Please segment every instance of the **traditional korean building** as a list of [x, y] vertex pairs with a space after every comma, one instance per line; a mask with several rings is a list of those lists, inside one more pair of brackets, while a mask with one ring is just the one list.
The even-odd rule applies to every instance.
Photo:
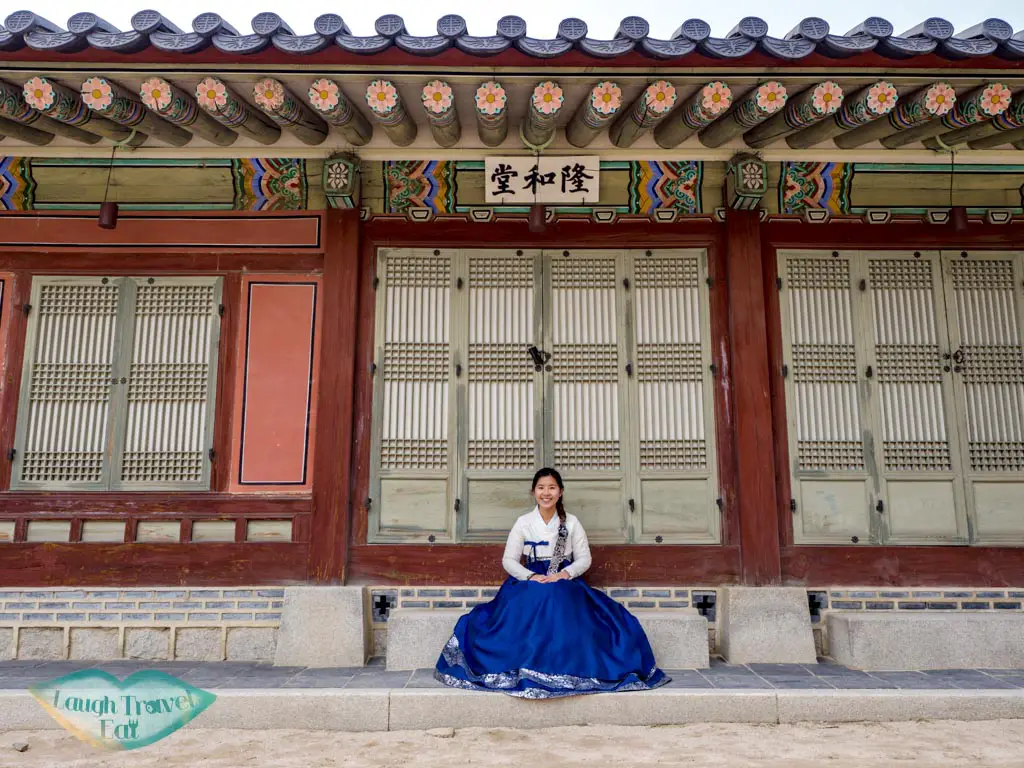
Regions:
[[211, 11], [183, 30], [155, 11], [140, 11], [123, 32], [88, 12], [59, 25], [19, 10], [0, 27], [0, 366], [0, 654], [122, 653], [270, 658], [288, 586], [360, 586], [380, 648], [391, 607], [471, 607], [501, 581], [500, 548], [512, 520], [532, 506], [528, 484], [536, 468], [554, 464], [567, 478], [566, 506], [583, 520], [596, 554], [589, 580], [635, 608], [697, 608], [710, 619], [724, 587], [785, 585], [807, 590], [809, 610], [1020, 610], [1024, 591], [1024, 33], [995, 18], [963, 31], [936, 17], [902, 33], [876, 17], [844, 33], [813, 17], [786, 33], [747, 17], [726, 35], [693, 18], [666, 40], [652, 37], [645, 19], [625, 17], [613, 39], [594, 39], [581, 19], [565, 19], [552, 39], [532, 37], [523, 19], [506, 16], [489, 35], [448, 14], [431, 37], [411, 36], [398, 15], [383, 15], [370, 33], [327, 13], [302, 35], [274, 13], [259, 13], [245, 34]]

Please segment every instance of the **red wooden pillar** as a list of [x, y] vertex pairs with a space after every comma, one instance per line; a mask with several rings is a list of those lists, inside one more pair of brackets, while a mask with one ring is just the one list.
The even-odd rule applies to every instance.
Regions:
[[754, 586], [773, 585], [781, 582], [781, 566], [776, 494], [768, 351], [759, 212], [729, 209], [726, 218], [726, 251], [732, 368], [735, 435], [734, 447], [740, 524], [741, 570], [743, 583]]
[[352, 448], [355, 352], [357, 336], [360, 222], [358, 209], [330, 209], [326, 214], [322, 315], [323, 344], [320, 365], [320, 383], [317, 404], [317, 424], [313, 482], [313, 498], [307, 578], [314, 582], [342, 584], [346, 578], [350, 516], [350, 473]]

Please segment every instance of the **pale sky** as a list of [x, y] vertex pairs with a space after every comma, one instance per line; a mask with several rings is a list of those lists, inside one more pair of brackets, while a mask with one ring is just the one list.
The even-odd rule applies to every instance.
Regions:
[[259, 11], [275, 11], [299, 34], [311, 33], [313, 19], [323, 12], [340, 13], [355, 35], [372, 35], [374, 19], [388, 12], [403, 16], [410, 34], [433, 34], [437, 18], [447, 13], [456, 13], [466, 18], [471, 35], [493, 35], [497, 18], [512, 13], [525, 19], [531, 37], [553, 37], [559, 20], [574, 16], [587, 22], [591, 38], [611, 38], [622, 16], [641, 15], [651, 24], [651, 36], [666, 38], [687, 18], [699, 17], [711, 24], [713, 36], [725, 36], [742, 16], [753, 15], [767, 20], [772, 36], [782, 37], [806, 16], [820, 16], [829, 23], [833, 33], [841, 34], [870, 16], [881, 16], [893, 23], [897, 35], [933, 15], [950, 20], [958, 32], [991, 17], [1004, 19], [1018, 32], [1024, 30], [1024, 3], [1020, 0], [859, 0], [818, 4], [772, 0], [730, 0], [700, 3], [689, 3], [652, 0], [642, 3], [619, 0], [528, 0], [518, 2], [443, 0], [435, 3], [422, 0], [385, 0], [381, 2], [340, 3], [323, 0], [262, 0], [258, 5], [236, 0], [25, 0], [10, 4], [5, 14], [24, 7], [63, 27], [69, 17], [79, 11], [91, 11], [124, 31], [130, 28], [129, 19], [134, 12], [149, 8], [158, 10], [183, 30], [191, 31], [191, 20], [202, 12], [215, 11], [243, 34], [251, 31], [250, 20]]

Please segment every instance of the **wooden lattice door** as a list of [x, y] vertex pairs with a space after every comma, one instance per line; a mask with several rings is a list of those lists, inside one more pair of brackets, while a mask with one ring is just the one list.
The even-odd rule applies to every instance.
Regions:
[[944, 252], [945, 288], [948, 311], [951, 357], [957, 406], [964, 481], [974, 540], [982, 544], [1024, 544], [1024, 363], [1024, 311], [1024, 255], [1017, 253]]
[[538, 466], [558, 466], [569, 485], [568, 503], [595, 542], [659, 541], [714, 542], [720, 539], [714, 454], [705, 254], [697, 251], [633, 252], [610, 250], [438, 250], [380, 251], [376, 356], [374, 473], [371, 487], [370, 540], [502, 540], [515, 517], [530, 509], [529, 480]]
[[916, 252], [780, 252], [784, 348], [795, 539], [798, 543], [839, 543], [944, 544], [991, 541], [1024, 543], [1024, 516], [1018, 508], [1024, 485], [1024, 365], [1021, 343], [1020, 257], [1016, 255]]

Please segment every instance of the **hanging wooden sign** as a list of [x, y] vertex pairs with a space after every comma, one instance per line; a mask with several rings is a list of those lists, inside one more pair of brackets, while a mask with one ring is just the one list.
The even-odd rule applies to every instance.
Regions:
[[498, 205], [528, 205], [535, 204], [580, 205], [599, 203], [599, 173], [600, 161], [598, 156], [504, 156], [485, 158], [485, 175], [486, 203]]

